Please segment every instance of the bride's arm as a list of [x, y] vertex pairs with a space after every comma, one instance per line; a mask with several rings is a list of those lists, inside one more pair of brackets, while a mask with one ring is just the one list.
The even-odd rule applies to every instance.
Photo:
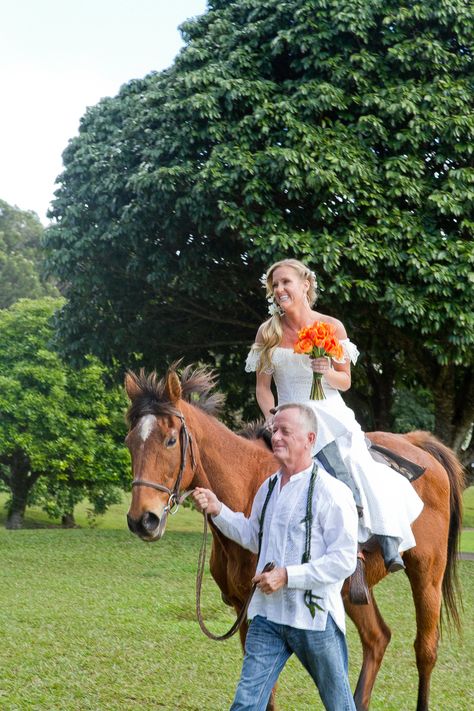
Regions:
[[[346, 391], [350, 389], [351, 385], [351, 369], [350, 360], [348, 359], [342, 364], [336, 363], [327, 358], [323, 357], [311, 360], [311, 366], [313, 371], [321, 373], [324, 377], [325, 381], [332, 387], [341, 391]], [[330, 318], [336, 329], [336, 337], [341, 340], [347, 338], [347, 334], [344, 325], [336, 319]]]
[[256, 398], [259, 406], [266, 420], [268, 420], [271, 416], [270, 410], [275, 406], [274, 397], [271, 388], [272, 374], [260, 373], [257, 372], [256, 381]]
[[333, 362], [329, 363], [330, 359], [325, 358], [313, 359], [311, 363], [313, 371], [322, 373], [326, 382], [332, 387], [341, 391], [345, 391], [349, 389], [351, 385], [350, 362], [342, 364], [334, 363]]

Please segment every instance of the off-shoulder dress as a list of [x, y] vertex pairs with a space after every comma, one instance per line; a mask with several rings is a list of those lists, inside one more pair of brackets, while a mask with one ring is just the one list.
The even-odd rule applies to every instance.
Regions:
[[[328, 384], [323, 377], [322, 382], [326, 400], [309, 400], [313, 375], [308, 356], [294, 353], [292, 349], [278, 347], [273, 350], [271, 368], [264, 371], [272, 376], [276, 386], [278, 404], [293, 402], [303, 402], [312, 407], [318, 418], [318, 430], [315, 454], [331, 441], [335, 441], [346, 465], [360, 491], [363, 508], [363, 515], [359, 523], [359, 542], [365, 542], [374, 533], [398, 538], [400, 553], [416, 545], [411, 525], [421, 512], [423, 503], [407, 479], [387, 466], [374, 461], [368, 450], [364, 434], [352, 411], [345, 403], [339, 391]], [[346, 357], [355, 364], [359, 354], [357, 347], [348, 339], [342, 339], [341, 343]], [[248, 373], [257, 370], [260, 356], [258, 347], [254, 346], [248, 355], [245, 368]]]

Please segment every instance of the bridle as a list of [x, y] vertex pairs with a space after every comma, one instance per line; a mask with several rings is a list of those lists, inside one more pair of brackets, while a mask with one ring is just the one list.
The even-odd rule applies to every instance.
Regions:
[[[169, 497], [168, 502], [163, 511], [158, 528], [157, 538], [161, 536], [164, 530], [168, 514], [172, 515], [176, 513], [179, 507], [187, 497], [193, 493], [194, 489], [189, 489], [180, 495], [179, 491], [186, 464], [187, 454], [189, 448], [191, 459], [191, 466], [194, 472], [196, 468], [196, 461], [194, 456], [192, 435], [188, 430], [183, 413], [175, 408], [169, 413], [179, 418], [181, 422], [180, 439], [181, 458], [179, 471], [173, 489], [160, 484], [141, 479], [132, 480], [132, 488], [138, 486], [144, 486], [167, 493]], [[204, 510], [203, 515], [203, 537], [198, 560], [198, 566], [196, 582], [196, 613], [199, 625], [204, 634], [211, 639], [221, 641], [228, 639], [238, 630], [244, 621], [251, 599], [256, 588], [255, 582], [247, 599], [230, 629], [222, 635], [216, 635], [207, 628], [202, 617], [201, 606], [201, 589], [205, 565], [208, 522], [208, 517]], [[268, 563], [262, 572], [266, 572], [272, 569], [274, 563]]]
[[177, 409], [173, 409], [170, 413], [180, 419], [181, 423], [181, 427], [179, 436], [181, 457], [179, 471], [174, 485], [172, 489], [162, 484], [155, 483], [144, 479], [134, 479], [131, 484], [132, 488], [138, 486], [144, 486], [169, 494], [168, 502], [163, 510], [158, 529], [159, 536], [161, 536], [166, 524], [168, 514], [173, 515], [178, 511], [179, 507], [188, 496], [192, 494], [193, 489], [188, 490], [182, 494], [179, 493], [182, 479], [186, 465], [188, 448], [190, 452], [192, 470], [195, 471], [196, 463], [193, 447], [193, 441], [192, 436], [187, 427], [183, 413]]

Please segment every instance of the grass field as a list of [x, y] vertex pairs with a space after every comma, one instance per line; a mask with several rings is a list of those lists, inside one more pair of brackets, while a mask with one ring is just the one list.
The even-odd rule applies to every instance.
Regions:
[[463, 497], [463, 504], [464, 508], [463, 523], [465, 527], [474, 528], [474, 485], [465, 490]]
[[[66, 530], [46, 528], [48, 521], [33, 510], [29, 512], [28, 525], [44, 527], [13, 532], [0, 529], [0, 635], [0, 710], [5, 711], [125, 711], [158, 709], [192, 711], [228, 709], [240, 671], [241, 653], [237, 639], [220, 644], [204, 638], [195, 620], [194, 601], [195, 570], [202, 522], [200, 515], [187, 508], [173, 517], [163, 540], [148, 546], [126, 532], [124, 515], [125, 505], [118, 505], [97, 522], [97, 526]], [[417, 677], [412, 646], [415, 632], [413, 608], [407, 578], [400, 574], [389, 577], [377, 587], [377, 600], [394, 634], [376, 685], [371, 711], [408, 711], [415, 708]], [[464, 598], [464, 638], [444, 634], [432, 685], [432, 711], [473, 711], [474, 699], [472, 688], [474, 649], [473, 619], [474, 607], [474, 562], [460, 561]], [[278, 698], [281, 711], [303, 711], [323, 708], [311, 683], [297, 662], [291, 661], [282, 674]], [[213, 580], [206, 578], [203, 605], [208, 624], [218, 633], [229, 627], [233, 617], [221, 601]], [[350, 621], [348, 625], [351, 682], [354, 686], [360, 663], [360, 645]], [[87, 524], [85, 505], [75, 513], [79, 524]]]

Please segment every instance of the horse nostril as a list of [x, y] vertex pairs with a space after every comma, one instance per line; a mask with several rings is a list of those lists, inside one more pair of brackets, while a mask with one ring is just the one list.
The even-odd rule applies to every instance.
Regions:
[[158, 516], [151, 512], [146, 512], [141, 519], [141, 525], [145, 532], [149, 534], [153, 533], [158, 527], [160, 521]]
[[134, 519], [128, 514], [127, 515], [127, 521], [128, 527], [131, 532], [135, 534], [138, 532], [138, 528], [139, 528], [137, 521]]

